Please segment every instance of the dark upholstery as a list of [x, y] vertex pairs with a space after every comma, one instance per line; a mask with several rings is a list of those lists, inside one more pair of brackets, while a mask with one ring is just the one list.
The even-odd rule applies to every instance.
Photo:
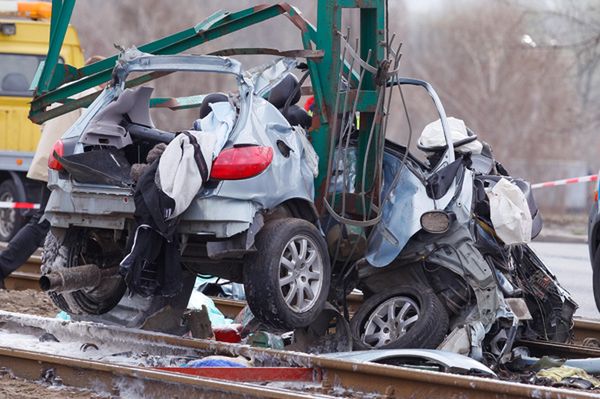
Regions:
[[286, 102], [290, 96], [294, 95], [289, 105], [294, 105], [300, 100], [301, 96], [300, 90], [295, 90], [299, 85], [298, 79], [292, 74], [288, 74], [282, 81], [272, 88], [267, 100], [277, 108], [280, 109], [284, 107]]
[[302, 108], [297, 105], [293, 105], [287, 108], [287, 113], [285, 109], [280, 109], [280, 111], [292, 126], [299, 125], [305, 129], [309, 129], [312, 123], [312, 119], [306, 111]]

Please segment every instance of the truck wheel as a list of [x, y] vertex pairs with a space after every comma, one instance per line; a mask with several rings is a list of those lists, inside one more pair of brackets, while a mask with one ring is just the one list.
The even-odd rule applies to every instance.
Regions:
[[[25, 219], [20, 210], [5, 208], [0, 208], [0, 241], [9, 241], [19, 230], [25, 222]], [[14, 202], [18, 198], [17, 189], [13, 181], [9, 180], [5, 180], [0, 185], [0, 201], [5, 202]]]
[[244, 282], [247, 302], [253, 314], [261, 321], [277, 328], [290, 329], [305, 327], [314, 322], [324, 307], [327, 300], [331, 277], [330, 264], [326, 243], [319, 230], [312, 224], [304, 220], [291, 218], [269, 220], [257, 235], [255, 243], [258, 252], [249, 258], [244, 267]]
[[415, 283], [408, 286], [399, 286], [372, 296], [365, 301], [351, 320], [351, 329], [356, 349], [391, 349], [414, 348], [435, 348], [441, 343], [446, 335], [449, 323], [448, 315], [444, 307], [431, 288], [421, 283]]
[[[118, 265], [123, 256], [122, 248], [111, 239], [112, 231], [108, 231], [104, 234], [96, 230], [73, 228], [69, 228], [66, 233], [62, 242], [50, 231], [47, 236], [45, 241], [42, 259], [41, 274], [46, 274], [58, 268], [68, 268], [88, 264], [95, 264], [101, 268], [110, 268]], [[49, 292], [49, 296], [59, 308], [70, 314], [83, 315], [98, 315], [108, 312], [116, 306], [124, 294], [126, 287], [122, 277], [118, 273], [112, 276], [104, 278], [98, 287], [91, 289], [85, 289], [69, 292]]]

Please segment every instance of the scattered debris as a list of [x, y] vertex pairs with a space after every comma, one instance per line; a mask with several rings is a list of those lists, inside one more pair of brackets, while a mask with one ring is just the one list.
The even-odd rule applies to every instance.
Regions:
[[99, 348], [96, 344], [92, 343], [85, 343], [81, 345], [80, 350], [83, 352], [85, 352], [91, 349], [99, 350]]
[[56, 342], [60, 342], [58, 338], [52, 334], [46, 332], [39, 337], [39, 341], [42, 342], [51, 342], [49, 341]]
[[547, 379], [551, 380], [553, 386], [562, 386], [573, 387], [583, 389], [590, 389], [600, 387], [600, 380], [591, 376], [585, 371], [581, 369], [562, 365], [564, 366], [547, 368], [537, 372], [536, 376], [541, 379]]
[[181, 366], [182, 367], [198, 368], [209, 367], [252, 367], [253, 365], [251, 361], [241, 356], [235, 357], [231, 357], [219, 356], [216, 355], [212, 356], [207, 356], [201, 359], [194, 360], [187, 363]]

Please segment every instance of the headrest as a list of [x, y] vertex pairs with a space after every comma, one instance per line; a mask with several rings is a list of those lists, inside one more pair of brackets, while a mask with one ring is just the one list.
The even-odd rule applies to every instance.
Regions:
[[294, 95], [289, 105], [295, 105], [301, 98], [301, 94], [300, 90], [295, 90], [299, 86], [299, 82], [295, 75], [290, 73], [280, 82], [276, 86], [272, 88], [268, 98], [269, 102], [279, 109], [284, 107], [286, 102], [290, 96]]
[[210, 103], [228, 102], [228, 96], [223, 93], [211, 93], [204, 98], [200, 107], [199, 114], [200, 119], [202, 119], [208, 115], [212, 110], [210, 107]]
[[295, 126], [299, 125], [305, 129], [309, 129], [312, 123], [312, 119], [306, 111], [302, 108], [297, 105], [293, 105], [288, 108], [286, 114], [282, 108], [281, 111], [285, 118], [287, 119], [291, 126]]

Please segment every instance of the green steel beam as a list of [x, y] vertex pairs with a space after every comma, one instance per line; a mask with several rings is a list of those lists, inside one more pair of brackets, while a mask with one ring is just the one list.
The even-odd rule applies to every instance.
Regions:
[[[357, 163], [358, 161], [356, 185], [357, 192], [361, 191], [364, 182], [365, 193], [372, 189], [374, 182], [372, 178], [376, 165], [377, 145], [381, 132], [380, 122], [374, 120], [375, 113], [362, 111], [360, 115], [359, 137]], [[361, 8], [360, 15], [360, 50], [361, 58], [366, 59], [370, 51], [372, 52], [370, 64], [377, 68], [385, 55], [383, 44], [385, 40], [385, 0], [370, 0], [370, 8]], [[374, 77], [371, 73], [366, 72], [363, 83], [364, 90], [371, 91], [376, 90]], [[361, 104], [362, 107], [376, 105], [377, 97], [373, 96], [370, 100]], [[362, 168], [366, 160], [366, 169]]]
[[42, 93], [49, 90], [50, 84], [56, 70], [59, 59], [62, 46], [75, 3], [75, 0], [53, 0], [53, 6], [51, 20], [50, 40], [48, 52], [43, 68], [38, 86], [37, 93]]
[[[330, 147], [330, 140], [332, 132], [332, 121], [338, 116], [332, 115], [338, 90], [339, 73], [341, 69], [341, 43], [338, 32], [342, 32], [341, 25], [343, 9], [360, 9], [360, 50], [361, 58], [366, 59], [371, 49], [371, 64], [376, 67], [384, 58], [385, 54], [383, 44], [385, 40], [385, 0], [341, 0], [335, 1], [319, 0], [318, 4], [317, 29], [315, 36], [318, 49], [330, 49], [325, 58], [316, 64], [317, 73], [311, 72], [311, 77], [318, 76], [322, 83], [322, 91], [323, 99], [319, 104], [323, 113], [327, 115], [329, 123], [321, 118], [321, 124], [312, 134], [312, 143], [319, 156], [319, 175], [315, 181], [317, 190], [316, 198], [322, 198], [327, 190], [324, 186], [328, 170]], [[377, 98], [373, 77], [368, 72], [363, 82], [363, 87], [360, 92], [354, 94], [359, 96], [358, 109], [361, 113], [361, 120], [359, 132], [358, 171], [362, 172], [363, 162], [367, 159], [367, 170], [365, 174], [360, 173], [356, 180], [357, 192], [361, 189], [362, 181], [365, 180], [365, 190], [369, 191], [373, 185], [372, 177], [375, 164], [376, 145], [382, 127], [376, 125], [371, 140], [371, 147], [367, 155], [367, 145], [374, 121], [374, 114]], [[344, 63], [344, 70], [348, 72], [349, 65]], [[346, 96], [341, 96], [340, 100], [342, 104]]]
[[[298, 10], [285, 3], [257, 6], [233, 13], [217, 12], [195, 26], [141, 46], [140, 51], [153, 54], [176, 54], [215, 39], [284, 14], [300, 29], [303, 46], [308, 50], [323, 50], [326, 56], [318, 60], [311, 59], [307, 60], [317, 107], [318, 125], [311, 134], [312, 142], [319, 156], [319, 175], [316, 181], [316, 198], [322, 198], [325, 192], [324, 185], [327, 173], [332, 123], [337, 117], [334, 113], [339, 79], [341, 46], [340, 35], [343, 9], [360, 9], [360, 53], [363, 60], [372, 50], [371, 63], [376, 68], [384, 58], [385, 24], [385, 0], [318, 0], [317, 28], [304, 20]], [[53, 8], [50, 49], [47, 60], [41, 72], [36, 97], [31, 105], [30, 118], [35, 122], [39, 123], [78, 108], [89, 105], [99, 93], [94, 93], [77, 100], [69, 100], [71, 96], [110, 80], [112, 70], [119, 56], [114, 56], [100, 62], [78, 69], [65, 68], [57, 72], [58, 56], [75, 2], [75, 0], [53, 0]], [[358, 109], [361, 114], [359, 137], [358, 171], [362, 170], [362, 163], [366, 159], [369, 166], [365, 175], [359, 175], [357, 181], [358, 190], [364, 179], [367, 192], [374, 184], [370, 179], [375, 165], [375, 146], [381, 133], [381, 126], [375, 125], [371, 148], [367, 154], [367, 145], [373, 124], [378, 122], [373, 120], [377, 97], [376, 89], [372, 76], [366, 76], [362, 90], [352, 95], [359, 95]], [[174, 108], [197, 106], [198, 97], [177, 99], [153, 99], [151, 105]], [[149, 74], [127, 82], [129, 88], [160, 76], [156, 74]], [[57, 102], [65, 104], [45, 112], [46, 107]], [[349, 66], [344, 63], [343, 68], [348, 72]]]
[[[215, 14], [202, 23], [196, 26], [139, 47], [140, 51], [155, 54], [177, 54], [206, 42], [240, 30], [283, 14], [288, 11], [279, 4], [265, 7], [255, 7], [231, 14], [224, 15], [216, 21]], [[96, 69], [104, 68], [94, 75], [83, 78], [76, 83], [64, 86], [35, 98], [32, 103], [29, 118], [37, 124], [49, 119], [44, 111], [46, 107], [56, 102], [61, 102], [68, 97], [99, 85], [110, 80], [113, 66], [119, 56], [114, 56], [106, 60], [100, 62]], [[37, 93], [42, 93], [44, 89], [48, 87], [48, 83], [42, 83], [52, 79], [53, 73], [48, 72], [49, 68], [45, 68], [40, 79], [41, 90]], [[62, 114], [59, 110], [63, 107], [58, 107], [52, 114], [57, 116]], [[65, 0], [65, 2], [73, 2], [76, 0]], [[60, 45], [64, 39], [64, 35], [60, 41]], [[67, 107], [62, 110], [67, 112]]]

